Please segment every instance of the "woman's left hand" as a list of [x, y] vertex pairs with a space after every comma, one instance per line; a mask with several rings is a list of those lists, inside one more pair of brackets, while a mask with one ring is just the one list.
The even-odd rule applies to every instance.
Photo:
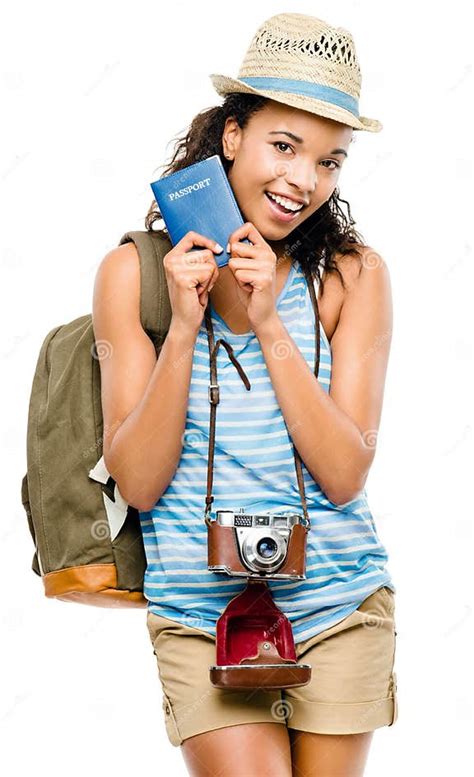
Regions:
[[[239, 300], [243, 305], [247, 313], [252, 328], [256, 332], [258, 328], [277, 314], [276, 305], [276, 274], [277, 256], [252, 223], [247, 222], [231, 234], [229, 240], [231, 257], [228, 264], [238, 284], [237, 292]], [[252, 244], [240, 242], [243, 238], [248, 238]]]

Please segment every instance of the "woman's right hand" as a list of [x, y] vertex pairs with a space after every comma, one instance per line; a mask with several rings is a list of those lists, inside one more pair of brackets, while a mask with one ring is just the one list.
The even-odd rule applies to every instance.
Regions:
[[[208, 296], [219, 275], [219, 269], [213, 254], [222, 253], [223, 248], [207, 237], [193, 231], [188, 231], [183, 237], [164, 257], [163, 262], [165, 270], [172, 313], [172, 321], [196, 333], [200, 328], [208, 301]], [[201, 251], [189, 251], [194, 246], [205, 246]]]

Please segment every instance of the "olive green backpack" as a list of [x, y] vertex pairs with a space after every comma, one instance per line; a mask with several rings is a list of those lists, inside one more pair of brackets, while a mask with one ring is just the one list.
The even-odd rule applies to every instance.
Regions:
[[[27, 471], [21, 483], [21, 496], [35, 548], [31, 569], [43, 579], [45, 596], [53, 598], [104, 607], [147, 607], [147, 601], [142, 592], [146, 562], [138, 511], [123, 500], [116, 484], [105, 468], [102, 452], [104, 430], [101, 401], [99, 353], [102, 344], [95, 341], [92, 318], [90, 314], [53, 328], [45, 338], [38, 357], [31, 390], [27, 429]], [[119, 245], [129, 242], [135, 243], [140, 259], [141, 283], [140, 301], [142, 326], [153, 342], [158, 356], [170, 325], [171, 309], [162, 257], [173, 247], [168, 237], [164, 232], [131, 231], [122, 236]]]

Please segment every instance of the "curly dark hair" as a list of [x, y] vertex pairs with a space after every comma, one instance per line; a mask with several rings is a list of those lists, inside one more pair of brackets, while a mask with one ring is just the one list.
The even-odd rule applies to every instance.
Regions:
[[[355, 254], [361, 259], [362, 255], [360, 248], [365, 242], [363, 236], [353, 228], [354, 221], [351, 216], [349, 203], [339, 197], [339, 191], [336, 186], [331, 196], [322, 206], [292, 231], [285, 241], [285, 252], [300, 263], [302, 269], [307, 271], [321, 283], [321, 292], [325, 293], [320, 264], [324, 259], [324, 268], [329, 273], [337, 272], [345, 289], [344, 279], [337, 265], [335, 255]], [[226, 174], [231, 164], [223, 154], [222, 137], [226, 119], [231, 116], [235, 118], [240, 128], [244, 128], [252, 115], [264, 107], [270, 99], [258, 95], [243, 93], [231, 93], [226, 96], [222, 105], [205, 109], [195, 116], [186, 134], [177, 139], [173, 156], [160, 178], [214, 155], [219, 155]], [[154, 231], [152, 225], [163, 217], [154, 199], [145, 219], [146, 231]], [[344, 214], [340, 203], [346, 203], [348, 211], [348, 217]], [[166, 234], [166, 230], [156, 230]]]

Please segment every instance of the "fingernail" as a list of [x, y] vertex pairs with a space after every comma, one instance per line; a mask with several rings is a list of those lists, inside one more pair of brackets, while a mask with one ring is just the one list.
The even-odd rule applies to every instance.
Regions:
[[211, 284], [213, 285], [210, 285], [208, 290], [209, 292], [211, 291], [215, 284]]
[[227, 253], [231, 252], [230, 251], [230, 243], [228, 242], [226, 249]]
[[224, 250], [222, 246], [218, 243], [216, 243], [215, 246], [215, 252], [216, 250], [219, 254], [220, 253]]

